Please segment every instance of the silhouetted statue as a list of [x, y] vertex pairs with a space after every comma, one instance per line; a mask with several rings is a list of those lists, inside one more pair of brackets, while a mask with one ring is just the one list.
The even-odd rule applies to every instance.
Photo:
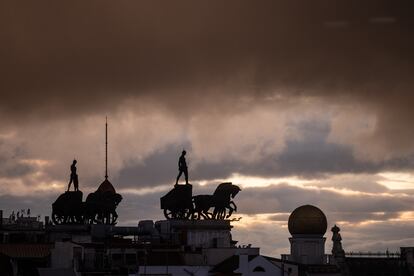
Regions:
[[77, 191], [71, 192], [67, 191], [59, 196], [56, 201], [52, 205], [52, 221], [56, 224], [82, 224], [84, 221], [83, 217], [84, 209], [84, 204], [82, 203], [82, 199], [83, 195], [81, 191]]
[[178, 162], [179, 172], [179, 173], [176, 180], [176, 184], [177, 186], [180, 176], [181, 178], [182, 173], [184, 173], [185, 177], [186, 184], [190, 184], [188, 182], [188, 170], [185, 157], [187, 151], [183, 150]]
[[332, 252], [334, 256], [338, 256], [343, 257], [345, 256], [345, 253], [343, 249], [341, 241], [342, 241], [342, 238], [340, 233], [340, 229], [337, 225], [333, 225], [335, 226], [331, 228], [331, 230], [333, 233], [332, 239], [333, 243], [333, 245]]
[[[231, 200], [236, 196], [241, 189], [237, 186], [229, 182], [227, 182], [219, 185], [216, 189], [213, 195], [198, 195], [193, 197], [194, 207], [194, 217], [197, 213], [197, 219], [205, 218], [203, 219], [224, 219], [230, 217], [234, 211], [237, 211], [237, 207], [235, 203]], [[213, 213], [209, 212], [210, 208], [214, 208]], [[230, 213], [226, 214], [226, 209], [228, 209]]]
[[165, 195], [166, 196], [161, 197], [161, 207], [164, 211], [164, 214], [167, 219], [188, 219], [193, 214], [192, 191], [192, 184], [187, 184], [185, 185], [175, 185], [173, 189]]
[[[216, 189], [213, 195], [199, 195], [192, 197], [192, 184], [181, 185], [177, 185], [169, 192], [165, 196], [161, 197], [161, 207], [164, 211], [164, 214], [167, 219], [190, 219], [188, 218], [197, 219], [225, 219], [230, 217], [234, 211], [237, 211], [237, 205], [230, 199], [233, 199], [241, 189], [237, 186], [230, 183], [221, 183]], [[214, 208], [212, 212], [208, 211], [212, 208]]]
[[99, 190], [88, 195], [85, 202], [82, 202], [83, 195], [81, 191], [67, 191], [60, 195], [52, 205], [52, 219], [55, 224], [84, 224], [82, 223], [92, 224], [96, 223], [101, 224], [108, 224], [112, 225], [116, 224], [118, 216], [116, 208], [122, 199], [121, 195], [117, 193], [108, 191], [103, 192]]
[[92, 224], [94, 223], [101, 224], [115, 225], [117, 222], [118, 215], [115, 209], [122, 200], [122, 196], [120, 194], [107, 191], [106, 192], [96, 191], [87, 196], [85, 203], [85, 215], [84, 213], [85, 222]]
[[332, 254], [333, 258], [329, 262], [338, 266], [336, 267], [339, 267], [341, 271], [341, 275], [351, 275], [349, 269], [349, 267], [346, 262], [346, 255], [344, 250], [342, 246], [342, 238], [340, 233], [340, 229], [337, 225], [333, 225], [335, 226], [331, 228], [331, 230], [333, 234], [332, 239], [333, 243]]
[[70, 189], [71, 183], [73, 182], [75, 191], [79, 191], [79, 187], [77, 171], [76, 164], [77, 164], [77, 160], [73, 160], [73, 162], [70, 168], [71, 170], [70, 180], [68, 184], [68, 188], [67, 191], [71, 190]]

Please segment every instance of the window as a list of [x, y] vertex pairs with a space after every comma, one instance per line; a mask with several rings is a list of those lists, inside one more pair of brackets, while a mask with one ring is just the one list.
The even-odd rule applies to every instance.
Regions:
[[254, 268], [253, 271], [254, 272], [265, 272], [265, 269], [263, 267], [259, 266], [258, 266]]

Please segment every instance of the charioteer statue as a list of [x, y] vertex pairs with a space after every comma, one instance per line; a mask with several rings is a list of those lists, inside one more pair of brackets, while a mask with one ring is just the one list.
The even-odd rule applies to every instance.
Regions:
[[68, 188], [67, 191], [71, 190], [70, 189], [71, 183], [73, 183], [74, 187], [74, 191], [79, 191], [79, 184], [76, 165], [77, 164], [77, 160], [73, 160], [72, 165], [70, 167], [71, 172], [70, 176], [70, 180], [68, 184]]
[[178, 185], [179, 178], [180, 178], [183, 173], [184, 173], [186, 184], [190, 184], [188, 182], [188, 169], [185, 157], [187, 151], [183, 150], [178, 162], [179, 173], [176, 179], [176, 185]]

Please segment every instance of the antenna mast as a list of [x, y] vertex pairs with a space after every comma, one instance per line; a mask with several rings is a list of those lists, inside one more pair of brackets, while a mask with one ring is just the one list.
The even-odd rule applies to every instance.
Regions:
[[105, 133], [105, 179], [108, 179], [108, 169], [107, 171], [108, 163], [108, 131], [107, 116], [106, 116]]

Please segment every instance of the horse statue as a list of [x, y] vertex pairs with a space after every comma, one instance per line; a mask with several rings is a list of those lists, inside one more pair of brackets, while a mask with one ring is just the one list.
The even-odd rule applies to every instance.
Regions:
[[117, 193], [97, 191], [88, 195], [85, 202], [86, 206], [85, 215], [85, 219], [87, 223], [95, 223], [102, 224], [115, 225], [118, 217], [116, 210], [116, 208], [122, 199], [121, 195]]
[[[226, 182], [219, 185], [216, 189], [213, 195], [198, 195], [193, 197], [194, 210], [193, 211], [193, 218], [202, 219], [200, 218], [209, 219], [225, 219], [230, 217], [234, 211], [237, 211], [237, 205], [230, 199], [233, 199], [241, 189], [238, 186], [234, 185], [230, 182]], [[213, 213], [209, 212], [210, 208], [214, 208]], [[229, 213], [225, 212], [228, 208]]]

